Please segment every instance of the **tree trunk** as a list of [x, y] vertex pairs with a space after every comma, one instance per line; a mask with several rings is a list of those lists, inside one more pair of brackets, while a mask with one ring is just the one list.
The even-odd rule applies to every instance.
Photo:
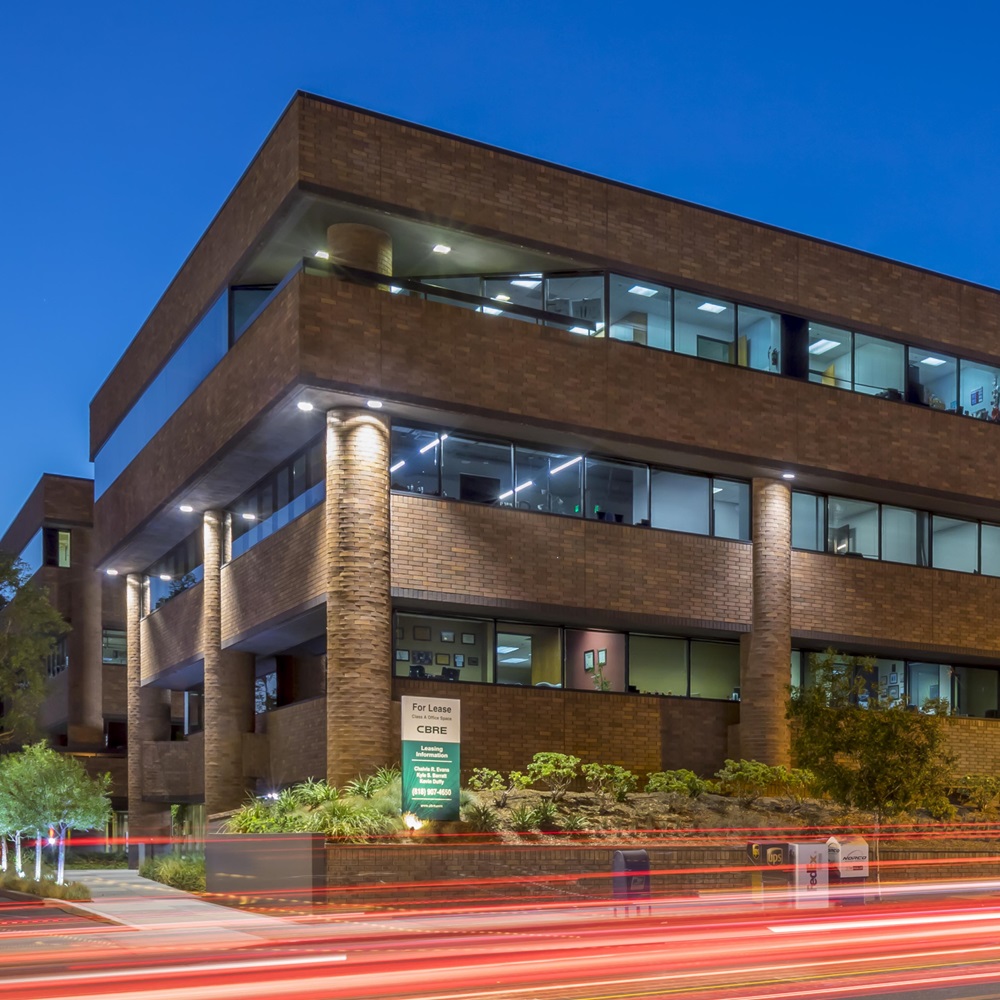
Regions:
[[21, 840], [22, 834], [20, 830], [15, 833], [15, 870], [17, 875], [23, 878], [25, 874], [23, 869], [22, 846]]
[[42, 876], [42, 834], [40, 830], [36, 830], [35, 853], [35, 881], [40, 883]]
[[874, 824], [873, 852], [877, 898], [881, 903], [882, 899], [881, 877], [880, 862], [880, 816], [876, 813]]
[[8, 866], [8, 847], [6, 834], [0, 837], [0, 870], [6, 873]]
[[58, 851], [57, 874], [57, 884], [62, 885], [64, 881], [65, 842], [66, 836], [66, 830], [60, 829], [58, 835]]

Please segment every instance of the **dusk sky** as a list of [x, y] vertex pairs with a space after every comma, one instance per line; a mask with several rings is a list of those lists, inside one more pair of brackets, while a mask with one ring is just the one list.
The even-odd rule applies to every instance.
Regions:
[[240, 176], [297, 88], [993, 287], [1000, 285], [1000, 66], [996, 52], [1000, 7], [983, 1], [946, 8], [899, 3], [630, 3], [626, 2], [356, 3], [57, 3], [7, 5], [0, 34], [0, 80], [4, 114], [0, 175], [4, 197], [0, 337], [4, 378], [5, 428], [0, 520], [1, 534], [44, 471], [89, 476], [88, 404]]

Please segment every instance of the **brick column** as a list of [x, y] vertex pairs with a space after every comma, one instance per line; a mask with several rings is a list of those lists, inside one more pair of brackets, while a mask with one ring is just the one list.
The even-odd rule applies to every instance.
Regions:
[[790, 679], [791, 616], [791, 491], [782, 480], [754, 479], [753, 484], [753, 578], [752, 629], [746, 656], [741, 656], [741, 694], [739, 744], [742, 757], [773, 765], [789, 763], [789, 728], [785, 716], [788, 684]]
[[327, 415], [325, 527], [328, 588], [327, 603], [327, 777], [331, 784], [339, 784], [393, 761], [398, 753], [391, 740], [391, 625], [389, 487], [389, 421], [370, 410], [331, 410]]
[[102, 637], [102, 580], [93, 567], [91, 553], [92, 529], [74, 527], [72, 535], [72, 555], [70, 572], [72, 576], [70, 617], [73, 629], [66, 638], [69, 663], [67, 676], [68, 714], [67, 738], [69, 749], [100, 750], [104, 748]]
[[223, 650], [221, 643], [222, 595], [221, 582], [221, 566], [226, 537], [226, 514], [216, 511], [207, 511], [204, 516], [203, 637], [204, 663], [204, 777], [206, 816], [238, 808], [246, 798], [242, 750], [243, 734], [253, 732], [253, 707], [254, 659], [253, 654]]
[[169, 805], [144, 801], [143, 743], [153, 741], [170, 741], [170, 703], [168, 690], [142, 686], [140, 623], [142, 615], [142, 578], [135, 573], [127, 576], [127, 611], [126, 630], [127, 652], [127, 731], [128, 765], [129, 866], [138, 867], [141, 853], [154, 854], [157, 846], [147, 846], [140, 852], [140, 843], [150, 838], [168, 837], [170, 833]]
[[340, 264], [385, 275], [392, 275], [393, 257], [391, 237], [387, 232], [368, 225], [351, 223], [343, 223], [330, 226], [327, 231], [327, 245], [331, 260]]

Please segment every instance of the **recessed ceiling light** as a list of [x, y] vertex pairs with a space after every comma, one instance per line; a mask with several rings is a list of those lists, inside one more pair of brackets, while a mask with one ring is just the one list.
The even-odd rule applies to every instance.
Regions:
[[947, 363], [946, 359], [943, 359], [929, 356], [929, 357], [922, 359], [922, 363], [931, 366], [939, 366]]
[[518, 664], [525, 663], [529, 662], [529, 658], [525, 657], [509, 657], [499, 660], [503, 664]]
[[796, 477], [795, 473], [789, 472], [784, 472], [781, 477], [786, 480], [794, 480]]
[[328, 251], [323, 250], [319, 250], [314, 253], [314, 257], [321, 259], [326, 260], [330, 259], [330, 255]]
[[106, 570], [106, 574], [113, 577], [118, 575], [119, 571], [114, 568], [109, 568]]
[[707, 312], [713, 314], [719, 314], [726, 311], [727, 306], [709, 302], [705, 302], [698, 306], [698, 310]]
[[493, 316], [501, 315], [503, 312], [503, 310], [495, 307], [483, 306], [481, 311], [485, 314]]
[[834, 340], [824, 339], [820, 339], [808, 347], [808, 352], [812, 354], [817, 355], [827, 352], [835, 347], [840, 346], [840, 342]]
[[531, 290], [537, 288], [541, 283], [541, 279], [527, 278], [519, 278], [511, 280], [511, 285]]
[[298, 409], [304, 412], [308, 412], [314, 410], [314, 404], [310, 402], [306, 401], [298, 401], [297, 404]]
[[242, 518], [249, 521], [257, 520], [257, 514], [250, 512], [242, 512]]
[[627, 290], [629, 293], [644, 297], [652, 297], [658, 294], [658, 290], [636, 284]]
[[442, 244], [437, 244], [432, 247], [433, 252], [441, 254], [446, 254], [450, 253], [452, 248], [450, 246]]
[[404, 289], [400, 286], [389, 285], [389, 291], [393, 294], [398, 294]]
[[569, 332], [577, 334], [585, 335], [589, 335], [592, 331], [586, 328], [579, 326], [575, 326], [570, 328]]
[[164, 582], [169, 582], [172, 580], [172, 576], [169, 574], [160, 574], [159, 579]]
[[379, 409], [383, 407], [382, 401], [375, 399], [368, 399], [366, 405], [370, 408], [375, 409]]
[[514, 652], [520, 648], [518, 646], [503, 645], [505, 646], [497, 646], [497, 654], [504, 654]]
[[179, 511], [186, 513], [190, 513], [194, 510], [193, 506], [187, 504], [183, 504], [179, 506]]
[[712, 494], [717, 494], [723, 491], [723, 487], [713, 487], [712, 492], [714, 493]]
[[504, 294], [498, 294], [493, 297], [494, 301], [505, 302], [510, 302], [512, 298], [508, 295]]

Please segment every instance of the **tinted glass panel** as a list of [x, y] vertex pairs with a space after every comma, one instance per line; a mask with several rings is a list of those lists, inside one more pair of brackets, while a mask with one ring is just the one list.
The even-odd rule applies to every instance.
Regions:
[[394, 671], [396, 676], [485, 683], [493, 681], [493, 622], [471, 619], [458, 619], [398, 613], [395, 619]]
[[562, 652], [561, 631], [558, 627], [521, 624], [500, 623], [497, 628], [496, 648], [497, 680], [498, 684], [557, 688], [562, 686]]
[[1000, 526], [984, 523], [981, 527], [981, 574], [992, 576], [1000, 576]]
[[686, 292], [676, 291], [674, 301], [674, 348], [677, 352], [711, 360], [732, 363], [736, 362], [735, 339], [736, 310], [732, 303]]
[[943, 698], [950, 700], [950, 689], [951, 667], [944, 664], [911, 662], [907, 665], [908, 671], [906, 690], [906, 702], [921, 709], [927, 699]]
[[498, 308], [502, 308], [504, 303], [508, 302], [536, 310], [542, 310], [544, 305], [543, 296], [543, 280], [541, 274], [526, 274], [502, 278], [486, 278], [483, 283], [483, 295], [498, 302]]
[[713, 532], [714, 536], [746, 540], [750, 540], [750, 488], [748, 483], [719, 479], [712, 479], [712, 498], [714, 515]]
[[565, 674], [567, 687], [582, 690], [602, 692], [625, 692], [625, 638], [624, 634], [593, 630], [565, 629]]
[[271, 295], [275, 286], [235, 287], [231, 289], [230, 312], [230, 319], [233, 341], [238, 340], [249, 324], [249, 320]]
[[392, 490], [435, 495], [439, 493], [439, 455], [442, 435], [436, 431], [393, 426], [391, 448], [390, 481]]
[[923, 512], [888, 506], [882, 506], [882, 559], [913, 565], [928, 566], [928, 516]]
[[648, 476], [647, 467], [594, 459], [586, 459], [586, 486], [585, 509], [587, 517], [627, 524], [637, 524], [648, 518]]
[[512, 484], [512, 447], [508, 444], [478, 441], [452, 435], [442, 441], [442, 496], [472, 502], [513, 506], [515, 502], [514, 488]]
[[519, 447], [515, 447], [516, 483], [515, 505], [519, 508], [572, 516], [582, 516], [582, 491], [583, 457], [578, 454], [545, 452]]
[[932, 519], [933, 557], [934, 568], [955, 570], [963, 572], [974, 573], [978, 568], [978, 523], [934, 515]]
[[612, 338], [664, 350], [671, 350], [671, 327], [672, 293], [669, 287], [616, 275], [610, 275], [610, 334]]
[[792, 492], [792, 547], [820, 552], [825, 549], [824, 527], [826, 501], [824, 497], [800, 492]]
[[706, 477], [653, 469], [651, 473], [651, 523], [653, 527], [702, 534], [709, 534], [709, 501], [711, 480]]
[[737, 361], [740, 365], [758, 370], [776, 372], [781, 372], [781, 322], [778, 314], [742, 306], [738, 306], [738, 319]]
[[687, 661], [687, 639], [669, 638], [632, 634], [629, 638], [629, 689], [643, 694], [686, 696], [688, 692]]
[[828, 551], [838, 555], [851, 556], [864, 556], [868, 558], [879, 558], [878, 504], [830, 496], [828, 503]]
[[815, 323], [809, 323], [809, 381], [846, 389], [852, 389], [851, 332]]
[[959, 399], [960, 411], [973, 418], [1000, 422], [1000, 369], [974, 362], [962, 360], [960, 364], [960, 394]]
[[708, 698], [734, 700], [739, 699], [740, 675], [739, 644], [708, 642], [693, 640], [690, 643], [690, 690], [692, 698]]
[[857, 392], [898, 400], [904, 399], [904, 366], [905, 347], [901, 344], [857, 333], [854, 338], [855, 353], [854, 358], [854, 387]]
[[102, 663], [125, 664], [127, 659], [126, 633], [122, 630], [103, 629], [102, 634]]
[[1000, 706], [998, 699], [998, 682], [1000, 674], [997, 670], [959, 666], [953, 668], [951, 701], [955, 713], [964, 716], [997, 718]]
[[545, 280], [545, 311], [559, 314], [581, 322], [568, 325], [569, 331], [587, 335], [601, 335], [604, 328], [604, 275], [551, 278]]
[[954, 411], [957, 407], [958, 393], [958, 364], [956, 359], [950, 355], [933, 352], [920, 348], [910, 347], [908, 351], [908, 362], [906, 380], [906, 397], [909, 402], [922, 404], [934, 409]]

